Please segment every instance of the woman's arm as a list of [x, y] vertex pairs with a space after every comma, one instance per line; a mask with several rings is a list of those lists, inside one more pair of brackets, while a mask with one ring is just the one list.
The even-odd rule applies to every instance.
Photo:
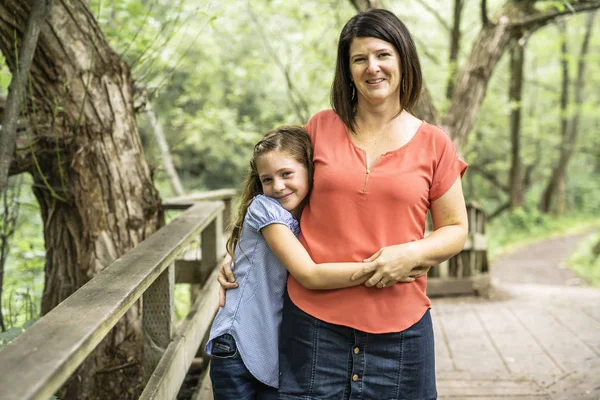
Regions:
[[385, 287], [400, 281], [410, 276], [415, 277], [426, 274], [429, 268], [442, 262], [458, 253], [463, 249], [468, 234], [468, 221], [460, 176], [445, 194], [431, 203], [431, 213], [435, 231], [422, 240], [385, 247], [366, 260], [374, 263], [363, 267], [361, 271], [353, 275], [352, 279], [363, 279], [365, 274], [374, 273], [365, 283], [366, 286], [372, 286]]
[[262, 228], [261, 232], [265, 240], [273, 252], [296, 280], [305, 287], [309, 289], [336, 289], [360, 285], [366, 281], [371, 275], [367, 274], [356, 280], [352, 280], [351, 276], [370, 263], [344, 262], [346, 263], [329, 263], [315, 264], [306, 250], [288, 227], [281, 224], [272, 224]]

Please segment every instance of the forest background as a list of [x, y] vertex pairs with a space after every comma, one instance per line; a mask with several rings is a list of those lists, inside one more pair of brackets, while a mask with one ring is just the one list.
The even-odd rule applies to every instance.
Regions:
[[[356, 2], [345, 0], [305, 0], [301, 2], [270, 0], [240, 1], [91, 0], [86, 4], [112, 48], [129, 65], [135, 88], [136, 121], [153, 180], [163, 200], [178, 194], [239, 186], [247, 168], [252, 145], [267, 131], [280, 124], [303, 124], [316, 112], [329, 106], [329, 92], [333, 76], [338, 35], [344, 23], [357, 12]], [[538, 1], [535, 6], [541, 11], [558, 10], [568, 15], [536, 30], [513, 38], [488, 82], [487, 91], [467, 140], [460, 144], [462, 156], [471, 165], [463, 183], [466, 199], [480, 204], [489, 215], [488, 244], [492, 256], [512, 244], [574, 229], [585, 230], [599, 225], [600, 206], [600, 20], [592, 13], [569, 13], [572, 1]], [[44, 287], [44, 269], [47, 253], [42, 212], [34, 190], [53, 187], [28, 173], [12, 174], [8, 188], [1, 193], [0, 251], [1, 331], [0, 346], [39, 318]], [[408, 27], [416, 41], [429, 94], [440, 115], [448, 111], [459, 72], [471, 55], [472, 47], [482, 27], [482, 3], [490, 18], [507, 2], [503, 0], [387, 0], [382, 5], [396, 13]], [[600, 285], [600, 239], [597, 234], [589, 237], [571, 261], [586, 284]], [[0, 96], [6, 98], [12, 76], [5, 56], [0, 71]], [[34, 110], [22, 108], [23, 120]], [[169, 168], [173, 164], [177, 178]]]

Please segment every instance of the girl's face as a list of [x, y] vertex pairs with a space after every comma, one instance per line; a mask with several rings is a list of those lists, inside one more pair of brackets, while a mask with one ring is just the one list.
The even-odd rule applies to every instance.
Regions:
[[258, 157], [255, 163], [264, 194], [269, 197], [276, 199], [282, 207], [296, 215], [295, 211], [299, 211], [298, 207], [307, 195], [309, 191], [308, 172], [305, 166], [287, 154], [279, 151], [271, 151]]
[[356, 88], [359, 102], [361, 98], [372, 104], [380, 104], [388, 101], [399, 102], [399, 89], [401, 78], [401, 74], [399, 66], [399, 56], [397, 51], [391, 43], [372, 37], [356, 37], [352, 39], [349, 50], [350, 62], [350, 70], [353, 82]]

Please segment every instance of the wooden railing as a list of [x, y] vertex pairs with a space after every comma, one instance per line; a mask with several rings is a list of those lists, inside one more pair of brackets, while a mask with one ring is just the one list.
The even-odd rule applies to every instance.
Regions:
[[[469, 225], [469, 232], [464, 248], [459, 254], [444, 262], [432, 268], [428, 274], [427, 293], [430, 296], [464, 294], [475, 294], [486, 295], [490, 283], [488, 269], [487, 246], [485, 234], [486, 215], [481, 207], [476, 202], [468, 202], [467, 207], [467, 213]], [[428, 219], [427, 234], [432, 230], [431, 221]]]
[[[45, 316], [22, 335], [6, 346], [0, 353], [0, 397], [4, 400], [47, 399], [57, 391], [125, 313], [143, 296], [144, 373], [147, 383], [140, 399], [175, 399], [190, 366], [205, 340], [217, 308], [218, 294], [217, 272], [224, 252], [223, 231], [231, 222], [234, 190], [220, 190], [170, 199], [164, 205], [167, 210], [184, 210], [182, 214], [110, 265]], [[477, 292], [488, 285], [485, 234], [485, 215], [480, 207], [472, 203], [467, 206], [469, 219], [469, 238], [463, 252], [450, 260], [431, 269], [428, 280], [428, 294], [433, 295]], [[174, 287], [175, 283], [189, 283], [201, 286], [185, 320], [176, 328], [174, 314]], [[210, 398], [209, 380], [206, 373], [195, 395], [196, 400]], [[190, 251], [188, 247], [199, 239], [200, 247]]]
[[[228, 190], [175, 199], [166, 203], [166, 207], [172, 209], [187, 209], [182, 214], [110, 265], [41, 319], [22, 335], [6, 346], [0, 353], [0, 396], [3, 400], [48, 399], [57, 391], [125, 313], [143, 296], [144, 372], [147, 383], [140, 399], [175, 399], [185, 376], [207, 333], [217, 308], [218, 294], [217, 271], [224, 253], [223, 240], [223, 228], [231, 220], [231, 202], [235, 192]], [[174, 306], [174, 286], [176, 282], [202, 285], [186, 319], [176, 329]], [[178, 261], [188, 252], [190, 245], [199, 239], [200, 247], [195, 260]]]

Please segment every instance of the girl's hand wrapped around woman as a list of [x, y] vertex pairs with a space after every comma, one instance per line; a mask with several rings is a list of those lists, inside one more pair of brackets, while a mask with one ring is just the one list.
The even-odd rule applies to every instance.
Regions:
[[222, 307], [225, 305], [225, 291], [228, 289], [237, 288], [238, 285], [235, 281], [235, 277], [232, 271], [233, 265], [232, 258], [228, 253], [221, 265], [217, 279], [220, 285], [219, 298], [219, 306]]

